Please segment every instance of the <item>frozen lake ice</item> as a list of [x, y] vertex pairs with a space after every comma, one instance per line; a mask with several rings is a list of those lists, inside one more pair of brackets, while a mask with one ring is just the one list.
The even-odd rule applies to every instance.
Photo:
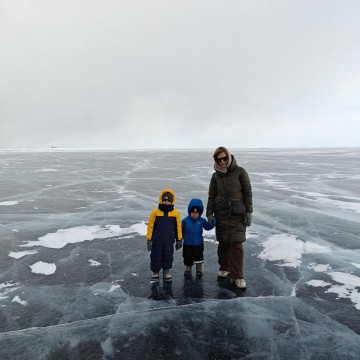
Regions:
[[149, 253], [146, 247], [146, 223], [152, 209], [156, 207], [160, 191], [166, 187], [174, 190], [177, 197], [175, 205], [182, 217], [186, 216], [188, 202], [194, 197], [201, 198], [206, 206], [208, 186], [212, 172], [212, 150], [82, 151], [57, 149], [38, 151], [0, 150], [0, 359], [338, 359], [360, 359], [360, 148], [341, 148], [337, 149], [260, 149], [232, 151], [240, 165], [248, 171], [253, 186], [254, 206], [253, 223], [246, 234], [244, 271], [248, 286], [246, 290], [238, 290], [226, 280], [217, 280], [217, 245], [214, 231], [205, 232], [204, 273], [203, 278], [184, 277], [181, 250], [174, 253], [173, 284], [150, 285]]

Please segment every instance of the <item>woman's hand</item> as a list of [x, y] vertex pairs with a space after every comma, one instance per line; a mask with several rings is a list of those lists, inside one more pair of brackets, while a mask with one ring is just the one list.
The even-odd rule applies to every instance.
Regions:
[[244, 220], [245, 227], [246, 226], [248, 227], [251, 226], [252, 220], [252, 213], [246, 213]]

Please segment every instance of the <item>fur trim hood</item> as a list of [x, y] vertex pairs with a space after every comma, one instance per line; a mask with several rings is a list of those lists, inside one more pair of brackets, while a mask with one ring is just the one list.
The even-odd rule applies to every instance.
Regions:
[[174, 205], [176, 198], [176, 196], [173, 190], [169, 189], [165, 189], [161, 191], [159, 198], [159, 204], [162, 204], [163, 202], [162, 197], [163, 199], [163, 194], [167, 192], [171, 194], [173, 199], [172, 200], [171, 205]]
[[[230, 153], [228, 149], [226, 147], [220, 146], [215, 150], [213, 155], [214, 161], [214, 169], [222, 173], [226, 173], [232, 162], [233, 157]], [[224, 152], [228, 158], [227, 164], [227, 168], [223, 168], [217, 163], [216, 159], [219, 154], [221, 153]]]

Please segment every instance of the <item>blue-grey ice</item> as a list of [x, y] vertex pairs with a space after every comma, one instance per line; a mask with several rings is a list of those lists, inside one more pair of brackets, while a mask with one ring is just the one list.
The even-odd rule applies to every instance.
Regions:
[[246, 290], [239, 290], [227, 280], [217, 280], [217, 245], [214, 230], [205, 233], [204, 276], [184, 277], [181, 251], [174, 252], [173, 283], [150, 284], [150, 261], [145, 239], [148, 216], [157, 203], [160, 191], [165, 188], [173, 189], [177, 197], [175, 205], [182, 217], [186, 216], [188, 203], [192, 197], [201, 198], [206, 205], [208, 187], [212, 171], [212, 150], [148, 150], [144, 151], [74, 150], [0, 151], [0, 359], [296, 359], [360, 359], [360, 148], [336, 149], [280, 149], [232, 150], [239, 164], [248, 171], [253, 186], [254, 206], [253, 224], [248, 230], [245, 248], [245, 276], [248, 286]]

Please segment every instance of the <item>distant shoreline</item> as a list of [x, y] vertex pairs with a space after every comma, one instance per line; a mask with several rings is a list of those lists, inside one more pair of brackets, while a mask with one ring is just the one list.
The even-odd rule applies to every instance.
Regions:
[[[155, 151], [171, 151], [178, 152], [185, 151], [183, 152], [192, 151], [213, 151], [215, 148], [60, 148], [55, 147], [53, 148], [33, 148], [5, 149], [0, 149], [0, 153], [3, 152], [121, 152], [130, 151], [134, 152]], [[266, 150], [287, 151], [297, 151], [302, 150], [306, 151], [313, 150], [338, 150], [342, 149], [351, 150], [351, 149], [355, 150], [360, 149], [360, 146], [334, 147], [272, 147], [250, 148], [238, 148], [229, 146], [230, 151], [262, 151]]]

